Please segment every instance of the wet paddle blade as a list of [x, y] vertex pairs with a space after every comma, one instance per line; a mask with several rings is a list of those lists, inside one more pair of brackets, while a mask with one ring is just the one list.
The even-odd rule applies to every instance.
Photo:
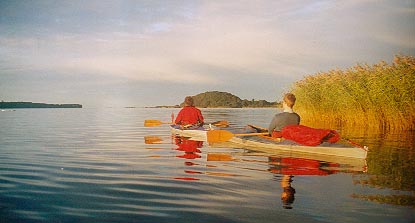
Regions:
[[162, 122], [159, 120], [145, 120], [144, 125], [146, 127], [152, 127], [159, 126], [163, 124], [173, 124], [171, 123]]
[[234, 134], [228, 131], [224, 130], [211, 130], [207, 132], [207, 141], [212, 143], [219, 142], [223, 142], [227, 141], [233, 137], [234, 137]]
[[211, 123], [211, 124], [217, 127], [221, 127], [224, 128], [229, 127], [229, 122], [226, 120], [220, 120], [222, 121], [218, 121]]

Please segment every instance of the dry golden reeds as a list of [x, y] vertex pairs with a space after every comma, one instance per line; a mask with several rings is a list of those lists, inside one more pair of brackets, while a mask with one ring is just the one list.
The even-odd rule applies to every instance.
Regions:
[[360, 65], [344, 70], [334, 70], [305, 77], [303, 80], [296, 82], [292, 88], [292, 92], [297, 96], [296, 110], [302, 117], [305, 122], [312, 123], [318, 122], [334, 124], [342, 126], [349, 126], [362, 127], [384, 131], [405, 130], [415, 130], [415, 58], [410, 56], [395, 56], [393, 63], [389, 64], [383, 61], [377, 64], [370, 66], [366, 64]]

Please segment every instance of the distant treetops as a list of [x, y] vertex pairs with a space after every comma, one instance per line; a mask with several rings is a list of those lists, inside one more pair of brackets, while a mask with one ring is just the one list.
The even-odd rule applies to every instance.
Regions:
[[23, 102], [7, 102], [1, 101], [0, 104], [0, 108], [3, 109], [25, 108], [82, 108], [82, 105], [80, 104], [51, 104], [43, 103]]

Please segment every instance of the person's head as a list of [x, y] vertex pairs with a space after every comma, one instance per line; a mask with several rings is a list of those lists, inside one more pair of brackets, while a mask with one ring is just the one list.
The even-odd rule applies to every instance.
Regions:
[[192, 97], [191, 96], [187, 96], [184, 101], [184, 106], [194, 106], [194, 101]]
[[288, 107], [293, 108], [294, 104], [295, 104], [296, 98], [294, 94], [290, 93], [286, 93], [284, 96], [283, 101]]

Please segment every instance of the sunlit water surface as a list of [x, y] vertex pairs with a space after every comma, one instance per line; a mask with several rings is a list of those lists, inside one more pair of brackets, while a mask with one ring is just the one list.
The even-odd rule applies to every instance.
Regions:
[[[181, 147], [171, 135], [167, 125], [156, 127], [143, 127], [144, 120], [153, 118], [169, 123], [171, 112], [177, 113], [179, 109], [124, 108], [86, 109], [22, 109], [0, 112], [0, 222], [287, 222], [414, 222], [414, 206], [390, 204], [359, 198], [366, 195], [403, 195], [414, 196], [414, 192], [390, 188], [369, 186], [360, 182], [368, 176], [367, 172], [352, 170], [338, 171], [325, 164], [327, 170], [310, 167], [293, 167], [289, 182], [285, 182], [287, 175], [283, 170], [280, 157], [271, 157], [236, 148], [214, 148], [205, 143], [192, 151], [185, 147]], [[239, 129], [248, 123], [266, 126], [277, 109], [203, 109], [206, 121], [229, 120], [233, 129]], [[294, 199], [288, 205], [283, 203], [281, 197], [287, 183], [295, 190]], [[145, 138], [157, 139], [146, 143]]]

